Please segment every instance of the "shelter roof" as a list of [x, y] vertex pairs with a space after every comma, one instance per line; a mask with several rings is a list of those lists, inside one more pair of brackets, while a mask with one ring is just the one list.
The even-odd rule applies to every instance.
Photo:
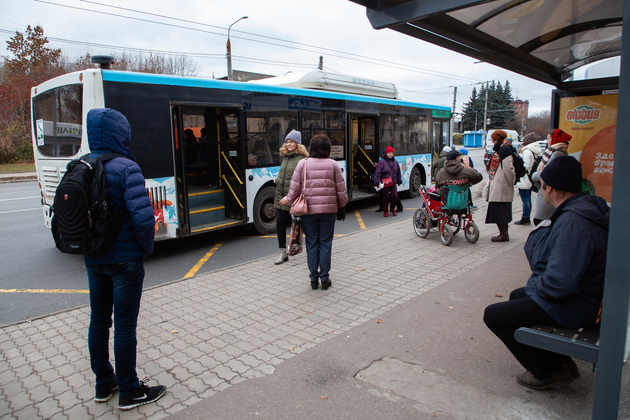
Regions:
[[620, 55], [623, 15], [623, 1], [617, 0], [350, 0], [366, 7], [368, 19], [375, 29], [389, 28], [400, 32], [556, 86], [571, 76], [572, 71], [584, 65], [607, 58]]

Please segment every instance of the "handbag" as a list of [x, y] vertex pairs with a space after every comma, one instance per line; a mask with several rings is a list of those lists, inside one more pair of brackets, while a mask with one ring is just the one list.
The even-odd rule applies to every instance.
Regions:
[[303, 169], [303, 174], [302, 191], [298, 197], [294, 201], [291, 205], [290, 212], [291, 215], [298, 216], [306, 215], [308, 212], [308, 206], [306, 198], [303, 192], [304, 190], [306, 178], [306, 160]]
[[292, 217], [291, 230], [290, 237], [287, 248], [287, 254], [291, 256], [296, 255], [302, 251], [303, 247], [302, 242], [303, 230], [302, 223], [300, 218]]
[[393, 186], [393, 181], [391, 176], [382, 179], [382, 184], [383, 182], [384, 187], [389, 187]]

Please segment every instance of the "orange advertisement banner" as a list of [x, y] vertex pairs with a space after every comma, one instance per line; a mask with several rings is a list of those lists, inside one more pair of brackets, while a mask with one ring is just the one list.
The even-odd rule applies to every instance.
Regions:
[[559, 128], [572, 136], [569, 146], [568, 152], [582, 163], [583, 176], [591, 192], [603, 198], [610, 203], [612, 191], [612, 181], [617, 114], [617, 106], [618, 94], [615, 94], [572, 97], [560, 98]]

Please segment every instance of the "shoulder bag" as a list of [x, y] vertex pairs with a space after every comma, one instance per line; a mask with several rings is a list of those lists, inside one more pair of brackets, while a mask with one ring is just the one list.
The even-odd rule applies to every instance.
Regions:
[[304, 215], [308, 213], [308, 207], [306, 198], [304, 194], [305, 183], [306, 179], [306, 169], [308, 157], [305, 161], [303, 169], [302, 168], [303, 173], [303, 177], [300, 195], [297, 197], [291, 205], [290, 214], [296, 216], [300, 216]]

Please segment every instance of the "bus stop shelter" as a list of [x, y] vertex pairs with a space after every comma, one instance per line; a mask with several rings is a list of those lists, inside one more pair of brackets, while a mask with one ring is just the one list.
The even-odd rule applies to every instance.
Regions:
[[[624, 138], [630, 131], [630, 32], [623, 33], [624, 22], [630, 24], [630, 0], [350, 0], [366, 7], [367, 16], [374, 29], [388, 28], [501, 67], [563, 89], [575, 69], [610, 57], [621, 56], [614, 161], [619, 162], [630, 162], [630, 140]], [[627, 354], [626, 342], [629, 322], [630, 282], [630, 259], [625, 247], [630, 235], [630, 218], [623, 213], [630, 207], [630, 165], [615, 165], [612, 180], [611, 211], [603, 307], [592, 419], [616, 419], [618, 415], [624, 360]]]

